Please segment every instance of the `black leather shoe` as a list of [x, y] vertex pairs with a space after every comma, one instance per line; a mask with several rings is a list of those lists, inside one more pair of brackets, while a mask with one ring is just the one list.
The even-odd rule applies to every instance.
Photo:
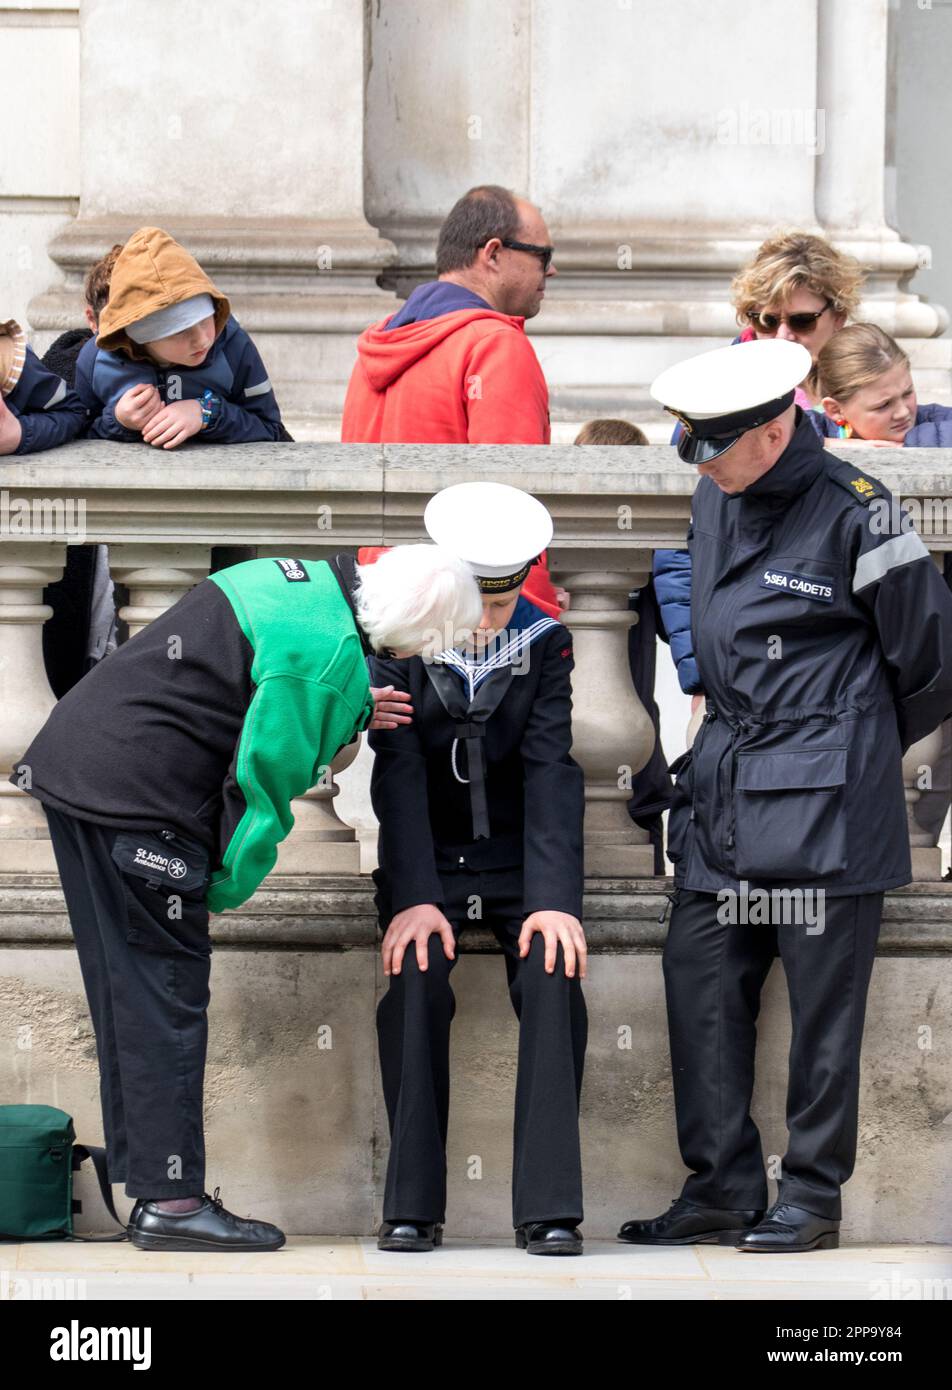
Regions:
[[126, 1228], [130, 1242], [138, 1249], [147, 1250], [236, 1251], [270, 1251], [280, 1249], [287, 1242], [284, 1233], [274, 1225], [249, 1219], [240, 1218], [224, 1208], [217, 1187], [213, 1196], [204, 1193], [201, 1207], [192, 1212], [177, 1214], [159, 1209], [154, 1202], [139, 1199], [135, 1203]]
[[442, 1245], [443, 1226], [437, 1223], [427, 1223], [412, 1221], [384, 1221], [379, 1229], [377, 1245], [378, 1249], [388, 1251], [430, 1251]]
[[764, 1212], [757, 1210], [736, 1210], [709, 1208], [694, 1205], [683, 1198], [677, 1198], [667, 1212], [654, 1219], [630, 1221], [624, 1224], [618, 1234], [619, 1241], [636, 1244], [661, 1245], [717, 1244], [735, 1245], [746, 1230], [754, 1228], [763, 1218]]
[[533, 1222], [517, 1227], [515, 1231], [515, 1243], [518, 1249], [526, 1249], [528, 1254], [541, 1255], [579, 1255], [583, 1253], [583, 1241], [582, 1234], [572, 1222]]
[[758, 1225], [744, 1235], [737, 1245], [738, 1250], [770, 1253], [790, 1253], [839, 1248], [839, 1220], [823, 1217], [788, 1203], [778, 1201], [766, 1214]]

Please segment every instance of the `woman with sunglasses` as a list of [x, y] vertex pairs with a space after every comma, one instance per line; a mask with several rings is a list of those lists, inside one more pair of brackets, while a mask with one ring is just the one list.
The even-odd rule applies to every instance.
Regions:
[[[813, 416], [823, 410], [817, 379], [817, 357], [857, 310], [865, 274], [857, 260], [839, 251], [822, 237], [795, 230], [769, 237], [732, 281], [731, 296], [742, 331], [732, 342], [741, 343], [760, 338], [786, 338], [801, 343], [811, 354], [813, 368], [795, 392], [795, 403]], [[681, 689], [692, 696], [692, 715], [696, 710], [702, 695], [690, 634], [690, 560], [687, 550], [657, 550], [654, 555], [653, 576], [664, 627], [672, 639], [671, 644]], [[670, 442], [676, 444], [682, 430], [679, 424]]]
[[816, 363], [823, 413], [815, 412], [809, 417], [820, 435], [837, 451], [845, 445], [928, 447], [952, 447], [952, 407], [918, 403], [908, 357], [896, 341], [875, 324], [861, 323], [844, 329], [824, 347]]
[[816, 366], [818, 354], [856, 311], [865, 275], [858, 261], [838, 251], [823, 238], [795, 230], [768, 239], [735, 278], [730, 288], [739, 323], [745, 325], [736, 342], [768, 337], [786, 338], [801, 343], [810, 353], [814, 366], [798, 389], [795, 403], [806, 409], [821, 409]]

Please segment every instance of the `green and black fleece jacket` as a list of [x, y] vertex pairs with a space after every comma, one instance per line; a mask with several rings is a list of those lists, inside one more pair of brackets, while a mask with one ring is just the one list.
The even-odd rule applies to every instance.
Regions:
[[9, 777], [13, 784], [68, 815], [112, 827], [145, 830], [174, 829], [208, 849], [212, 871], [206, 902], [213, 912], [236, 907], [248, 899], [276, 862], [277, 846], [293, 827], [291, 800], [315, 784], [343, 746], [368, 725], [373, 711], [366, 658], [371, 650], [356, 620], [353, 595], [357, 580], [354, 556], [342, 552], [326, 561], [260, 558], [213, 573], [91, 671], [62, 698]]

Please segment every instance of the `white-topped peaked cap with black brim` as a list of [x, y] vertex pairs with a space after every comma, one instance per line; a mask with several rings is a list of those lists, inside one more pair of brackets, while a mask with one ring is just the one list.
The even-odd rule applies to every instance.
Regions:
[[543, 504], [525, 491], [505, 484], [475, 481], [459, 483], [443, 489], [428, 501], [424, 514], [424, 524], [431, 539], [463, 559], [472, 568], [482, 594], [502, 593], [514, 589], [524, 581], [533, 562], [550, 544], [554, 529], [551, 516]]
[[808, 376], [812, 365], [811, 354], [801, 344], [785, 339], [764, 339], [711, 350], [676, 364], [662, 372], [650, 386], [650, 395], [679, 420], [683, 428], [676, 445], [680, 458], [691, 464], [703, 464], [726, 452], [744, 433], [775, 418], [793, 404], [795, 388]]

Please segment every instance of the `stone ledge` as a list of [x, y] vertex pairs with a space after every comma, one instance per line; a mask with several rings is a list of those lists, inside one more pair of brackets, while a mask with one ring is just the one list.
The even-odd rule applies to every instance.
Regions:
[[[269, 879], [244, 907], [212, 918], [212, 940], [217, 949], [304, 949], [321, 952], [376, 949], [379, 941], [373, 904], [373, 885], [369, 876], [285, 876]], [[634, 879], [588, 879], [584, 907], [587, 940], [595, 954], [634, 954], [660, 951], [668, 928], [658, 921], [674, 883], [670, 878]], [[952, 953], [952, 882], [920, 882], [887, 893], [877, 954], [895, 956], [943, 956]], [[72, 941], [65, 905], [55, 874], [0, 874], [0, 948], [64, 946]], [[490, 931], [473, 927], [461, 939], [461, 954], [497, 953], [499, 949]]]

